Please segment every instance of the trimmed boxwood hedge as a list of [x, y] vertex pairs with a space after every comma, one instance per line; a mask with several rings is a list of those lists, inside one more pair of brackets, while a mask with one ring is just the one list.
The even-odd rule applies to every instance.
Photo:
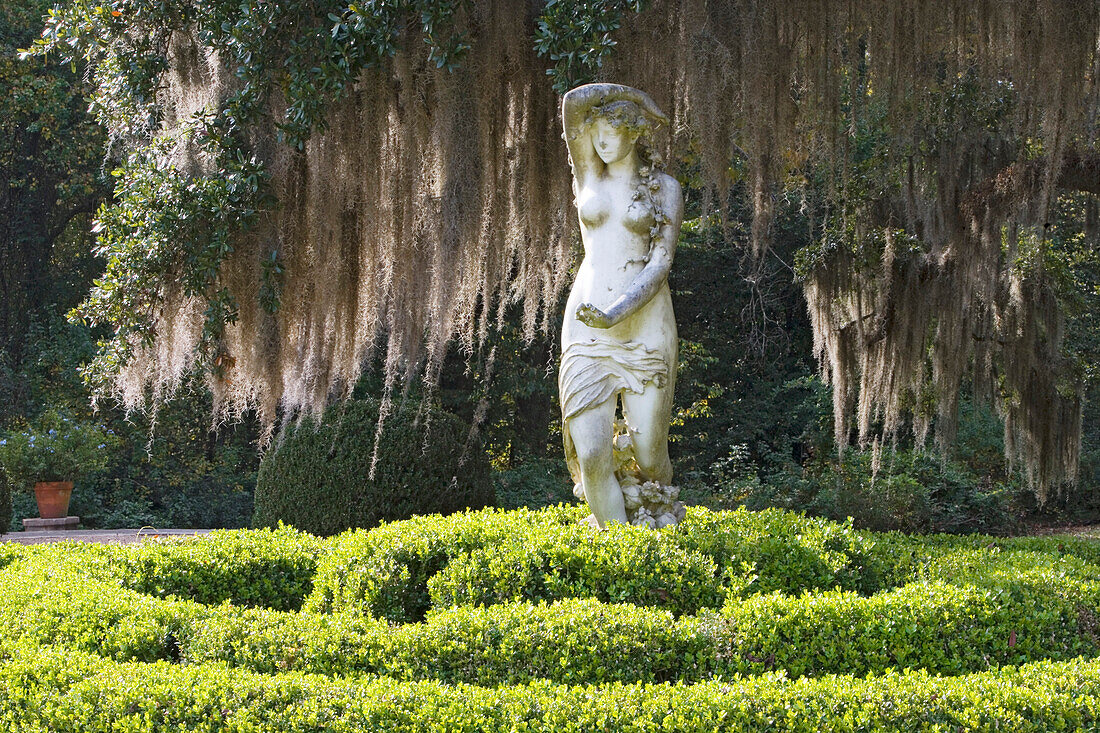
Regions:
[[431, 614], [424, 622], [396, 627], [361, 615], [295, 613], [155, 599], [107, 584], [78, 585], [74, 575], [61, 590], [54, 575], [48, 583], [8, 578], [0, 619], [9, 637], [63, 645], [123, 661], [183, 660], [190, 663], [220, 661], [261, 672], [297, 671], [343, 675], [378, 674], [404, 679], [432, 679], [488, 685], [521, 683], [541, 679], [573, 683], [616, 681], [695, 681], [782, 669], [791, 677], [831, 674], [880, 674], [891, 668], [920, 668], [939, 674], [960, 674], [1010, 664], [1097, 654], [1095, 619], [1081, 609], [1097, 609], [1097, 587], [1086, 595], [1057, 600], [1018, 587], [984, 588], [915, 584], [869, 598], [841, 591], [800, 596], [760, 595], [716, 613], [676, 617], [667, 611], [585, 599], [533, 605], [527, 603], [458, 607]]
[[243, 606], [256, 606], [296, 611], [310, 593], [319, 560], [328, 547], [323, 540], [284, 525], [275, 530], [217, 530], [202, 536], [174, 538], [125, 546], [70, 543], [26, 547], [25, 556], [48, 576], [75, 569], [80, 575], [107, 581], [158, 598], [190, 600], [206, 604], [229, 602]]
[[385, 419], [381, 433], [377, 433], [379, 402], [372, 399], [355, 399], [331, 406], [318, 422], [307, 417], [299, 424], [293, 425], [261, 461], [255, 493], [253, 527], [273, 527], [282, 522], [320, 536], [334, 535], [351, 528], [372, 527], [383, 521], [405, 519], [417, 514], [450, 513], [466, 508], [479, 508], [495, 503], [488, 458], [477, 446], [468, 446], [469, 428], [459, 417], [435, 408], [420, 410], [418, 405], [399, 403]]
[[97, 733], [101, 731], [280, 731], [284, 733], [373, 730], [478, 733], [524, 730], [563, 733], [599, 731], [836, 731], [1003, 731], [1100, 730], [1100, 664], [1092, 661], [1047, 662], [952, 678], [936, 677], [923, 672], [890, 672], [876, 678], [834, 676], [792, 682], [773, 674], [695, 685], [609, 684], [598, 687], [541, 683], [495, 688], [427, 682], [400, 682], [385, 678], [364, 682], [335, 680], [317, 675], [283, 674], [263, 675], [217, 665], [121, 664], [57, 648], [30, 647], [5, 640], [0, 641], [0, 725], [4, 730]]
[[724, 593], [715, 561], [700, 553], [687, 551], [658, 532], [643, 532], [622, 525], [597, 534], [586, 526], [576, 525], [514, 535], [456, 558], [427, 582], [433, 607], [444, 608], [459, 605], [488, 605], [520, 600], [553, 600], [569, 598], [594, 598], [604, 601], [667, 608], [681, 615], [719, 606]]
[[[321, 563], [306, 610], [363, 612], [397, 622], [419, 621], [433, 605], [586, 597], [657, 605], [683, 612], [720, 607], [729, 593], [742, 597], [764, 592], [841, 588], [869, 593], [882, 587], [888, 564], [876, 553], [874, 540], [846, 524], [832, 523], [778, 510], [719, 512], [693, 507], [679, 526], [656, 533], [621, 527], [598, 535], [576, 524], [587, 513], [583, 508], [562, 506], [538, 511], [476, 512], [446, 517], [422, 517], [340, 537]], [[907, 564], [904, 578], [913, 573]]]
[[325, 543], [316, 537], [281, 525], [276, 530], [228, 531], [219, 530], [204, 536], [167, 543], [146, 543], [134, 546], [121, 555], [124, 564], [115, 570], [122, 583], [133, 590], [159, 597], [188, 599], [205, 604], [228, 602], [245, 606], [258, 606], [283, 610], [297, 610], [310, 593], [319, 558], [324, 552]]
[[477, 548], [540, 533], [550, 528], [574, 525], [586, 514], [580, 507], [558, 506], [536, 511], [524, 509], [504, 512], [491, 509], [442, 517], [416, 517], [406, 521], [383, 525], [370, 531], [353, 532], [334, 539], [330, 551], [319, 565], [313, 592], [303, 608], [311, 612], [347, 611], [363, 613], [400, 623], [421, 620], [432, 605], [427, 582], [446, 567], [451, 560]]
[[713, 730], [1098, 729], [1100, 571], [1093, 546], [1052, 537], [1024, 541], [870, 534], [786, 512], [692, 512], [680, 527], [659, 532], [622, 527], [602, 534], [577, 525], [583, 508], [560, 507], [539, 511], [487, 511], [419, 518], [324, 540], [293, 530], [221, 532], [198, 539], [132, 546], [64, 545], [25, 547], [0, 544], [0, 730], [508, 730]]
[[0, 544], [0, 570], [9, 564], [22, 556], [22, 546], [10, 543]]

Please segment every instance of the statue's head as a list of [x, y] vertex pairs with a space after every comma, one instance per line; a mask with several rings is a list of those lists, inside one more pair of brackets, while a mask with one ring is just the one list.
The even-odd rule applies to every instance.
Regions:
[[593, 108], [589, 120], [592, 132], [592, 141], [597, 154], [607, 164], [621, 160], [631, 153], [640, 137], [648, 137], [652, 129], [652, 123], [639, 106], [632, 101], [618, 100]]

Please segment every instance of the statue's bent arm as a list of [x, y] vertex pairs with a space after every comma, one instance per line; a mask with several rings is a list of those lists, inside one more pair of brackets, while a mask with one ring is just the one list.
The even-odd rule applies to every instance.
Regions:
[[591, 304], [582, 304], [577, 311], [577, 318], [590, 327], [610, 328], [635, 313], [653, 298], [667, 278], [670, 271], [683, 217], [683, 204], [680, 184], [672, 176], [663, 175], [660, 200], [662, 209], [668, 218], [667, 222], [660, 226], [659, 236], [654, 239], [649, 255], [649, 261], [633, 280], [627, 290], [603, 312]]

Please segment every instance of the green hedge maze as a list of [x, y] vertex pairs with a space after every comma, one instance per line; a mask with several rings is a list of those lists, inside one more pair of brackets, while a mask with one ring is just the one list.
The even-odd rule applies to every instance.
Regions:
[[536, 511], [481, 511], [417, 518], [323, 539], [291, 529], [216, 532], [203, 538], [125, 546], [67, 544], [27, 547], [0, 544], [0, 731], [249, 731], [1007, 731], [1100, 730], [1100, 543], [1063, 538], [919, 537], [859, 532], [849, 526], [776, 510], [719, 512], [693, 508], [682, 525], [657, 532], [621, 526], [600, 534], [578, 524], [583, 508], [562, 506]]

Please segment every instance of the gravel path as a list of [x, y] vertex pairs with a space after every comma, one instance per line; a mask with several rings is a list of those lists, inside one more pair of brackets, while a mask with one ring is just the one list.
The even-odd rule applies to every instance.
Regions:
[[36, 531], [21, 531], [0, 535], [0, 542], [11, 542], [26, 545], [72, 541], [108, 544], [131, 544], [148, 540], [155, 540], [171, 537], [187, 537], [205, 534], [212, 530], [206, 529], [159, 529], [146, 527], [139, 529]]

